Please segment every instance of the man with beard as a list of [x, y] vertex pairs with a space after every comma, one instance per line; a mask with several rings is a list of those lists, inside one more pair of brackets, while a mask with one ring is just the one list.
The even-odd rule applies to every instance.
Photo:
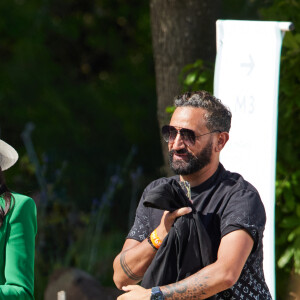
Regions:
[[[225, 170], [219, 160], [220, 153], [228, 140], [231, 121], [231, 112], [217, 99], [206, 91], [186, 92], [175, 99], [175, 109], [169, 125], [162, 126], [162, 136], [168, 144], [170, 163], [171, 168], [177, 175], [170, 178], [161, 178], [149, 184], [143, 194], [137, 210], [134, 224], [128, 235], [121, 252], [114, 260], [114, 281], [117, 287], [126, 291], [118, 300], [167, 299], [271, 299], [264, 277], [262, 264], [263, 258], [262, 240], [266, 217], [263, 205], [256, 189], [239, 175]], [[179, 226], [179, 221], [191, 213], [203, 224], [211, 249], [212, 262], [197, 270], [188, 272], [181, 279], [176, 282], [150, 288], [145, 288], [136, 284], [141, 281], [156, 259], [172, 227]], [[190, 192], [191, 206], [182, 207], [172, 212], [168, 211], [163, 211], [144, 205], [148, 195], [156, 188], [175, 179], [175, 181], [187, 183], [191, 188]], [[189, 257], [196, 263], [199, 257]]]

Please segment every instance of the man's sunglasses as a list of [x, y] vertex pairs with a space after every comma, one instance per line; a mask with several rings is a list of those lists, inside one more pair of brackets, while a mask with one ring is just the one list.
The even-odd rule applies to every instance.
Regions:
[[178, 129], [173, 126], [167, 125], [166, 125], [162, 127], [162, 135], [163, 139], [167, 142], [172, 143], [174, 142], [176, 138], [178, 133], [179, 133], [182, 140], [187, 146], [190, 146], [195, 144], [197, 138], [202, 136], [216, 132], [221, 132], [220, 130], [216, 130], [200, 135], [196, 136], [195, 132], [191, 129], [183, 128]]

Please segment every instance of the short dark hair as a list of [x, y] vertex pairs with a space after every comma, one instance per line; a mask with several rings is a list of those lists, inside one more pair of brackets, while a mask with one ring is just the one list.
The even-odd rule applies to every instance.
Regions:
[[221, 101], [206, 91], [200, 90], [202, 91], [187, 92], [183, 94], [176, 97], [174, 101], [175, 107], [179, 107], [188, 106], [192, 107], [201, 108], [207, 111], [205, 114], [206, 126], [210, 131], [219, 130], [222, 132], [229, 132], [231, 125], [231, 119], [232, 115], [230, 111], [227, 107], [223, 105]]

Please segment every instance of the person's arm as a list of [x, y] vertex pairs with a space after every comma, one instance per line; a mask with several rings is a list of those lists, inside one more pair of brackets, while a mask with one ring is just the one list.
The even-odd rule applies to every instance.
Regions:
[[[216, 262], [207, 266], [196, 273], [176, 283], [171, 284], [164, 286], [159, 287], [163, 293], [166, 300], [181, 299], [206, 299], [216, 294], [233, 286], [238, 279], [246, 261], [251, 252], [254, 242], [250, 235], [245, 230], [236, 230], [224, 236], [221, 241], [218, 252], [218, 256]], [[118, 300], [150, 300], [151, 289], [145, 289], [139, 286], [131, 285], [123, 288], [123, 290], [127, 292], [119, 297]]]
[[9, 214], [5, 216], [10, 218], [7, 225], [7, 237], [5, 255], [5, 268], [4, 272], [6, 281], [4, 285], [0, 285], [0, 299], [13, 300], [30, 300], [34, 299], [34, 264], [35, 242], [35, 237], [37, 229], [36, 220], [36, 207], [34, 201], [30, 198], [20, 195], [16, 195], [15, 205], [11, 212], [11, 217]]
[[153, 249], [146, 239], [142, 242], [139, 242], [128, 238], [125, 242], [121, 252], [115, 259], [113, 264], [114, 272], [113, 279], [118, 289], [122, 289], [125, 285], [138, 283], [143, 277], [143, 275], [152, 261], [156, 253], [156, 249]]
[[[136, 284], [142, 279], [144, 274], [151, 263], [156, 253], [156, 251], [149, 243], [147, 239], [141, 242], [135, 241], [137, 240], [127, 239], [125, 242], [121, 252], [115, 259], [113, 265], [114, 270], [114, 274], [113, 279], [118, 289], [122, 289], [122, 287], [131, 284]], [[162, 241], [168, 233], [176, 218], [188, 213], [192, 210], [186, 206], [185, 208], [181, 208], [171, 213], [166, 211], [163, 216], [160, 224], [157, 228], [157, 234]]]

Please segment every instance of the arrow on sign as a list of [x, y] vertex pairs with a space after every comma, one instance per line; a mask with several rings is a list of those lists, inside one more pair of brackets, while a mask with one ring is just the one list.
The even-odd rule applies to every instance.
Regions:
[[254, 63], [254, 62], [251, 55], [249, 55], [249, 61], [245, 63], [241, 63], [241, 67], [244, 68], [248, 68], [249, 70], [248, 69], [248, 73], [247, 75], [249, 76], [253, 69], [255, 64]]

